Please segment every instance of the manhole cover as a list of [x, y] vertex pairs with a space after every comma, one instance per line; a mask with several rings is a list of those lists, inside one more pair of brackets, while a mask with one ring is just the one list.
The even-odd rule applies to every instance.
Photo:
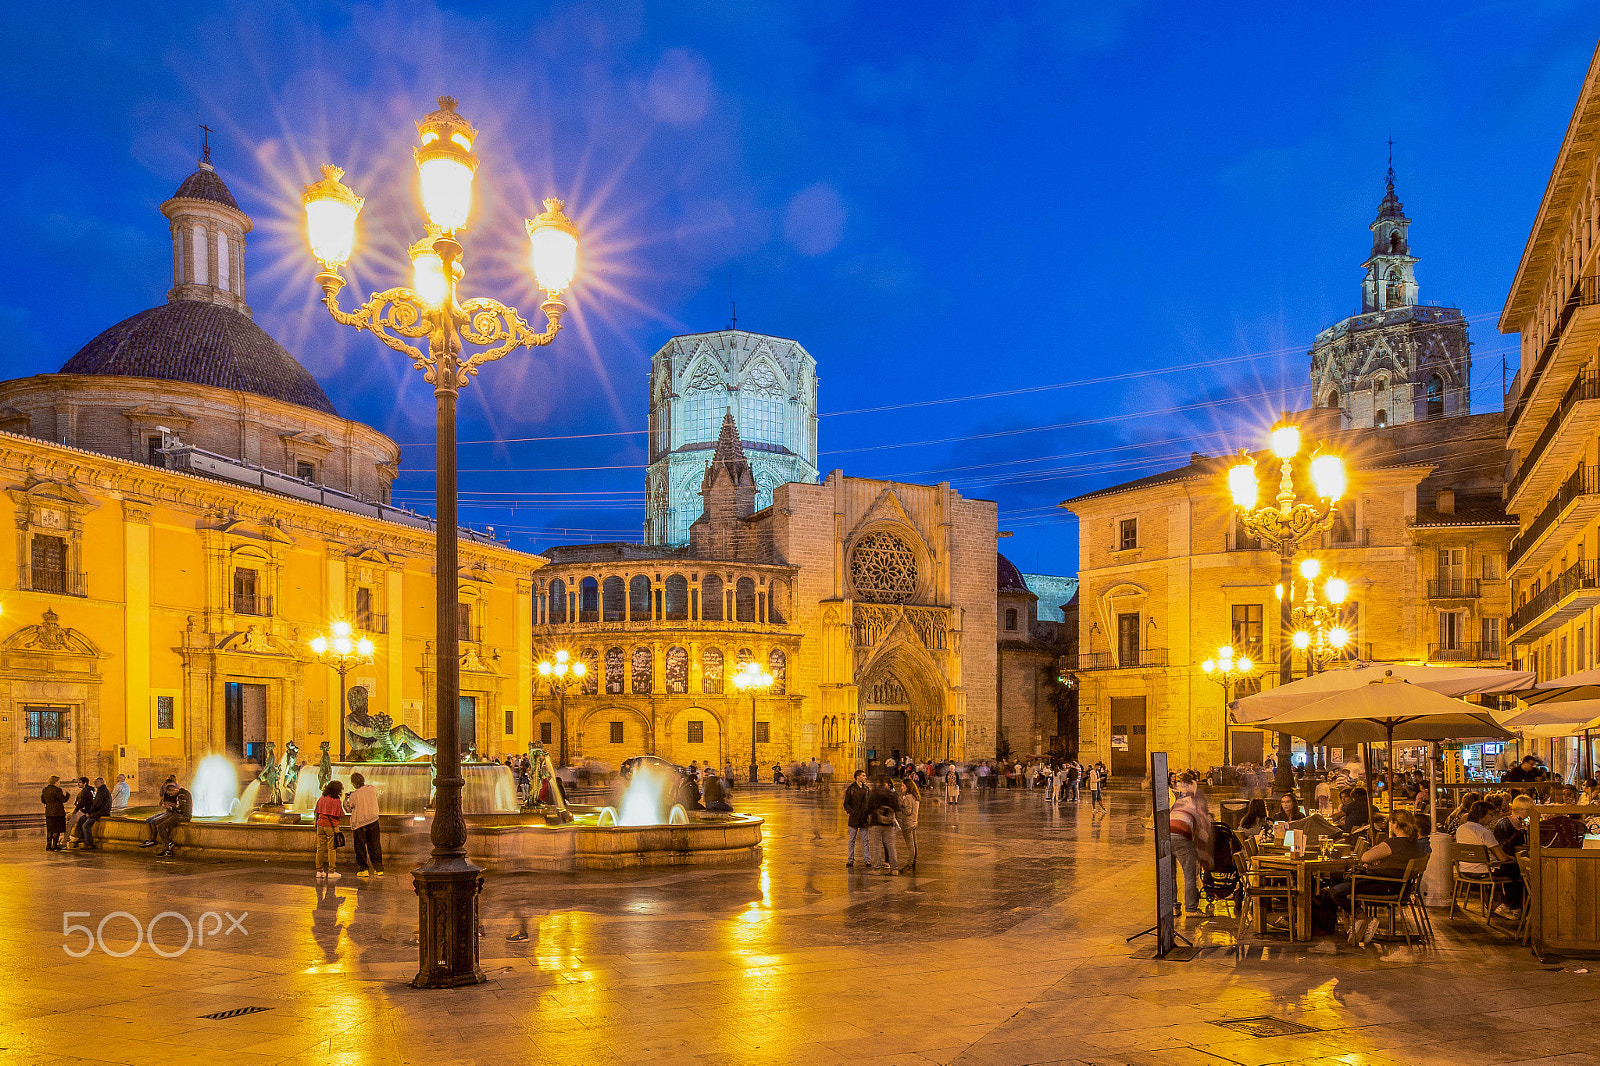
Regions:
[[1316, 1028], [1286, 1019], [1269, 1016], [1259, 1016], [1248, 1018], [1212, 1022], [1217, 1026], [1260, 1038], [1265, 1038], [1319, 1032]]
[[250, 1006], [204, 1015], [201, 1019], [212, 1020], [223, 1020], [266, 1011], [273, 1008], [254, 1006]]

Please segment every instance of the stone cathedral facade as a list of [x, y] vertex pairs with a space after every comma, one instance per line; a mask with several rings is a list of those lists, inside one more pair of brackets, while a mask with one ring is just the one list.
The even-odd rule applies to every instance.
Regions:
[[1372, 224], [1373, 245], [1364, 267], [1361, 311], [1319, 332], [1310, 351], [1314, 405], [1341, 410], [1344, 428], [1380, 428], [1438, 417], [1470, 414], [1470, 352], [1466, 323], [1458, 308], [1419, 305], [1414, 256], [1407, 236], [1410, 223], [1395, 192], [1393, 169], [1389, 170], [1387, 190]]
[[646, 544], [673, 547], [688, 544], [690, 527], [703, 512], [702, 481], [713, 455], [725, 414], [733, 413], [754, 478], [756, 511], [772, 505], [774, 488], [787, 482], [817, 483], [817, 381], [815, 360], [799, 342], [733, 329], [723, 331], [673, 337], [653, 356], [649, 416], [650, 462], [647, 474]]

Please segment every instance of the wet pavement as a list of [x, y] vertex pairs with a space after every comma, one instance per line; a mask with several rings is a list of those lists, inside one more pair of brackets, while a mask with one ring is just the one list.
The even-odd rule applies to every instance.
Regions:
[[[321, 888], [307, 868], [238, 861], [156, 860], [147, 853], [43, 853], [41, 840], [0, 843], [0, 939], [11, 963], [0, 987], [0, 1062], [470, 1063], [506, 1059], [545, 1063], [1228, 1063], [1600, 1063], [1600, 962], [1539, 963], [1500, 928], [1434, 911], [1437, 943], [1426, 948], [1251, 941], [1238, 953], [1229, 914], [1180, 921], [1203, 951], [1190, 963], [1143, 960], [1123, 939], [1154, 921], [1151, 849], [1134, 794], [1112, 794], [1109, 815], [1072, 807], [1052, 814], [1038, 792], [964, 793], [960, 807], [923, 803], [917, 871], [896, 877], [845, 868], [844, 822], [833, 793], [762, 791], [742, 807], [769, 819], [761, 865], [490, 876], [484, 893], [482, 955], [487, 985], [442, 993], [407, 988], [416, 965], [416, 900], [406, 870], [369, 882], [352, 874]], [[1262, 1017], [1311, 1031], [1263, 1037], [1217, 1024]], [[134, 920], [147, 930], [155, 918], [154, 943], [135, 941]], [[203, 1015], [265, 1008], [212, 1020]]]

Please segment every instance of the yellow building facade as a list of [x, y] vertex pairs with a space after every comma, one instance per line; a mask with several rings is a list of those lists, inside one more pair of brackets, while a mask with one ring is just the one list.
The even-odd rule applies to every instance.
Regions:
[[[1509, 562], [1516, 604], [1509, 624], [1515, 662], [1546, 680], [1597, 666], [1600, 651], [1600, 490], [1600, 147], [1600, 55], [1597, 51], [1582, 87], [1498, 325], [1502, 332], [1520, 334], [1520, 368], [1506, 397], [1510, 478], [1506, 490], [1507, 508], [1520, 519]], [[1553, 768], [1564, 769], [1576, 754], [1572, 741], [1539, 741]]]

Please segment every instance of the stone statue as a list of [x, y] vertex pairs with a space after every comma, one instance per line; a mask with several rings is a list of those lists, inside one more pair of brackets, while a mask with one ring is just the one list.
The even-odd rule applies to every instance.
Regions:
[[281, 768], [276, 755], [274, 742], [268, 741], [262, 770], [259, 778], [263, 786], [262, 792], [265, 797], [265, 806], [282, 806], [280, 787], [280, 778]]
[[282, 791], [292, 802], [296, 794], [300, 765], [298, 760], [299, 748], [292, 738], [286, 741], [282, 775], [283, 779]]
[[331, 742], [325, 740], [320, 743], [320, 754], [318, 770], [319, 791], [326, 788], [333, 778], [330, 748]]
[[430, 791], [427, 806], [431, 810], [435, 805], [438, 771], [438, 754], [435, 750], [429, 756], [428, 760], [430, 776]]

